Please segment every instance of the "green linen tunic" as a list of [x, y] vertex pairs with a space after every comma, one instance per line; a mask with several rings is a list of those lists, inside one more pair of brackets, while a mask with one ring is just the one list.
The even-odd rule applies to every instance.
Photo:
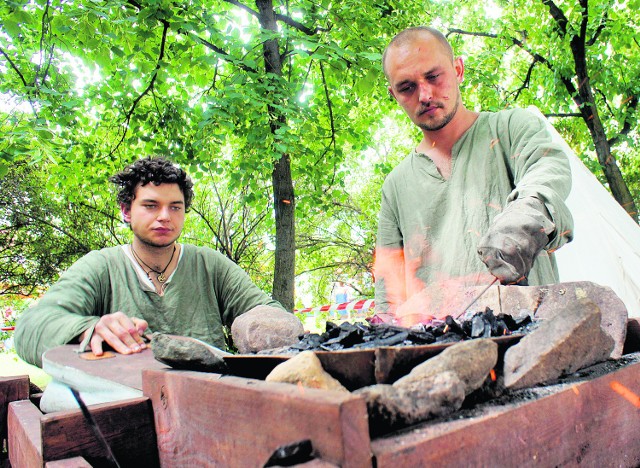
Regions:
[[568, 158], [560, 146], [554, 143], [544, 121], [526, 109], [512, 109], [495, 113], [483, 112], [452, 148], [452, 172], [448, 181], [443, 178], [430, 158], [413, 151], [388, 175], [383, 185], [377, 237], [377, 257], [390, 256], [398, 261], [394, 271], [403, 276], [406, 292], [387, 294], [384, 277], [393, 273], [387, 268], [376, 272], [376, 312], [392, 312], [397, 304], [390, 304], [391, 297], [409, 297], [431, 283], [461, 278], [467, 287], [486, 284], [487, 269], [477, 253], [477, 243], [486, 232], [493, 219], [509, 202], [522, 197], [535, 196], [544, 202], [557, 229], [543, 252], [536, 259], [528, 279], [530, 285], [556, 283], [558, 279], [554, 256], [551, 252], [572, 238], [573, 220], [565, 202], [571, 187], [571, 176]]
[[22, 314], [16, 326], [15, 345], [19, 356], [27, 362], [40, 366], [42, 353], [53, 347], [69, 343], [98, 321], [100, 316], [120, 311], [129, 316], [142, 318], [148, 322], [150, 332], [161, 332], [193, 337], [224, 349], [223, 323], [229, 327], [236, 317], [258, 305], [282, 306], [259, 289], [239, 266], [212, 249], [184, 244], [177, 268], [166, 283], [164, 295], [160, 296], [138, 266], [134, 265], [121, 246], [92, 251], [72, 265], [36, 304]]

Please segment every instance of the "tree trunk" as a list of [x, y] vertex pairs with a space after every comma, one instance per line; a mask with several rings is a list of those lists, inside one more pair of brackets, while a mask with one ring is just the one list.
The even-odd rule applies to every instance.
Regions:
[[[291, 311], [294, 307], [295, 253], [295, 202], [289, 155], [284, 153], [274, 165], [272, 176], [276, 232], [275, 259], [273, 287], [273, 298], [279, 301], [286, 309]], [[282, 66], [277, 39], [271, 39], [263, 43], [263, 53], [267, 75], [271, 73], [282, 76]], [[277, 25], [272, 0], [256, 0], [261, 27], [266, 30], [277, 31]], [[272, 117], [270, 122], [271, 132], [276, 135], [275, 130], [286, 122], [284, 116], [270, 105], [268, 111]]]
[[580, 0], [582, 15], [579, 27], [575, 29], [569, 28], [569, 21], [565, 15], [552, 0], [541, 0], [547, 6], [552, 17], [556, 22], [558, 32], [564, 38], [570, 30], [572, 35], [570, 42], [578, 85], [577, 90], [571, 80], [566, 77], [562, 78], [564, 85], [576, 104], [590, 132], [595, 148], [598, 160], [606, 178], [613, 196], [617, 201], [637, 223], [638, 215], [635, 203], [629, 189], [624, 180], [615, 158], [611, 152], [606, 133], [601, 121], [591, 87], [588, 66], [586, 59], [586, 40], [589, 18], [588, 0]]

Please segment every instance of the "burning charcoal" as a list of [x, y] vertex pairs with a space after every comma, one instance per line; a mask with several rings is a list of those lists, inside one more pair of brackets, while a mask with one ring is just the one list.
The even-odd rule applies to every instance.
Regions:
[[474, 315], [471, 321], [472, 325], [471, 328], [471, 338], [487, 338], [491, 337], [491, 325], [488, 319], [481, 313]]
[[448, 328], [448, 331], [461, 335], [461, 336], [465, 336], [466, 334], [462, 328], [458, 323], [453, 317], [449, 315], [445, 319], [445, 323]]
[[422, 345], [431, 344], [435, 342], [435, 336], [430, 332], [410, 329], [408, 333], [408, 339], [411, 344], [418, 345]]
[[510, 331], [514, 331], [518, 329], [519, 327], [516, 321], [515, 321], [511, 315], [502, 313], [497, 316], [497, 320], [500, 321], [505, 324], [506, 328]]
[[408, 336], [408, 332], [400, 332], [386, 338], [382, 339], [376, 341], [376, 346], [391, 346], [403, 343]]
[[320, 335], [315, 333], [306, 333], [302, 335], [302, 336], [299, 342], [291, 347], [291, 349], [296, 350], [311, 350], [318, 349], [322, 342], [322, 339]]

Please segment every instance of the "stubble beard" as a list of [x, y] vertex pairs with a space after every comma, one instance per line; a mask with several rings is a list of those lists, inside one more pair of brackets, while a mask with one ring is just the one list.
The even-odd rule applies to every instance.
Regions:
[[421, 122], [417, 124], [420, 129], [427, 131], [436, 131], [441, 129], [445, 127], [448, 123], [452, 121], [458, 110], [460, 102], [460, 98], [459, 93], [456, 97], [456, 101], [451, 111], [443, 116], [439, 121], [431, 122]]
[[156, 242], [148, 238], [143, 236], [137, 235], [134, 233], [135, 236], [144, 246], [159, 249], [168, 247], [174, 244], [177, 240], [177, 238], [169, 242], [164, 242], [162, 243]]

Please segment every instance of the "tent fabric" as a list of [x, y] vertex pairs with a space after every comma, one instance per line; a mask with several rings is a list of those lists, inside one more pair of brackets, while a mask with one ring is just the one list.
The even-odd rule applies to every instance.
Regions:
[[[561, 282], [588, 281], [610, 287], [625, 304], [629, 317], [640, 317], [640, 227], [627, 213], [583, 163], [547, 120], [549, 130], [557, 142], [564, 146], [569, 157], [572, 173], [572, 190], [566, 202], [574, 218], [574, 240], [556, 251], [556, 257]], [[541, 115], [539, 110], [533, 106], [531, 110]]]

